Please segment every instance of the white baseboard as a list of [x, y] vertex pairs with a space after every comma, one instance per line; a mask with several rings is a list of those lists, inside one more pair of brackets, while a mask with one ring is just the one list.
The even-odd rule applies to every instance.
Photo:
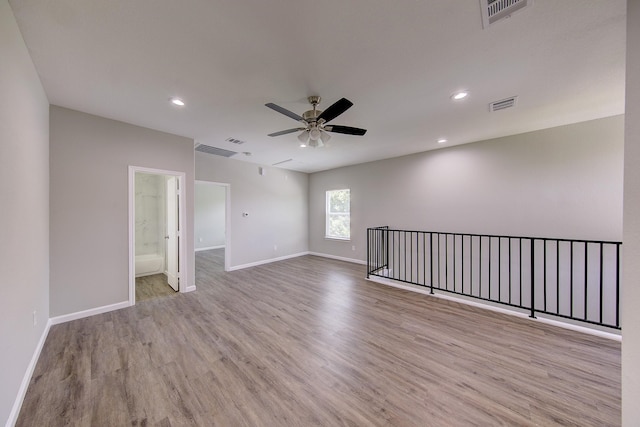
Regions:
[[622, 335], [599, 330], [570, 323], [549, 318], [543, 317], [536, 314], [537, 318], [532, 320], [536, 320], [540, 322], [560, 327], [567, 329], [576, 331], [622, 342]]
[[194, 285], [193, 285], [186, 287], [186, 289], [184, 291], [185, 293], [190, 292], [192, 292], [196, 290], [196, 286]]
[[99, 307], [82, 311], [59, 316], [54, 317], [50, 319], [51, 324], [54, 325], [99, 314], [124, 308], [129, 307], [130, 305], [129, 301], [125, 301], [113, 304]]
[[337, 256], [328, 254], [313, 252], [301, 252], [299, 253], [293, 254], [270, 259], [244, 264], [236, 266], [232, 266], [228, 271], [233, 271], [242, 269], [261, 265], [284, 260], [301, 256], [310, 255], [343, 261], [357, 264], [366, 265], [366, 261], [356, 259]]
[[518, 317], [551, 325], [588, 334], [618, 341], [622, 339], [621, 335], [604, 331], [597, 329], [578, 325], [545, 317], [536, 314], [537, 318], [532, 318], [527, 314], [510, 309], [484, 303], [473, 301], [467, 299], [441, 293], [437, 293], [431, 294], [429, 288], [424, 288], [399, 282], [389, 279], [373, 276], [367, 280], [385, 285], [426, 295], [476, 307]]
[[50, 328], [52, 325], [51, 319], [49, 319], [42, 333], [25, 373], [11, 411], [6, 423], [5, 427], [13, 427], [16, 423], [29, 385], [38, 360], [49, 332]]
[[366, 265], [366, 261], [350, 258], [338, 256], [333, 255], [329, 254], [313, 252], [309, 252], [309, 255], [317, 256], [332, 259], [348, 262], [353, 263], [364, 265]]
[[262, 265], [297, 257], [303, 256], [309, 254], [309, 252], [301, 252], [295, 254], [287, 255], [275, 258], [249, 263], [230, 267], [228, 271], [233, 271], [247, 268]]
[[219, 246], [214, 246], [202, 248], [199, 248], [195, 249], [195, 252], [202, 251], [217, 249], [225, 248], [225, 245], [217, 245]]

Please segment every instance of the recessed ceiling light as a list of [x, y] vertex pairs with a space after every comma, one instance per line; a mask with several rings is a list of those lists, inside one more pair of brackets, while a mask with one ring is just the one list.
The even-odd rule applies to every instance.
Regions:
[[300, 143], [300, 148], [305, 148], [307, 147], [306, 143]]
[[443, 138], [441, 138], [437, 140], [438, 145], [439, 144], [442, 144], [447, 142], [447, 139]]
[[185, 105], [184, 101], [179, 98], [175, 97], [173, 97], [169, 99], [171, 103], [177, 106], [185, 106]]
[[469, 91], [460, 91], [451, 95], [451, 98], [455, 100], [461, 100], [467, 97], [469, 93], [467, 92]]

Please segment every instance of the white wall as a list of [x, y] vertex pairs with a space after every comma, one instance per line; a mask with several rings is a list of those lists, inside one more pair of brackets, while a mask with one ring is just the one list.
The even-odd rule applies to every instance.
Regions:
[[[0, 424], [4, 424], [10, 418], [13, 405], [19, 397], [20, 385], [44, 331], [49, 314], [49, 104], [7, 0], [0, 0], [0, 91], [5, 101], [0, 104], [0, 226], [0, 400]], [[33, 324], [33, 312], [36, 311], [37, 325]]]
[[166, 196], [165, 179], [164, 175], [149, 174], [137, 172], [135, 178], [135, 256], [141, 255], [156, 254], [164, 256], [166, 243], [165, 239], [166, 225], [165, 215], [166, 207]]
[[[200, 180], [230, 184], [230, 248], [226, 248], [226, 254], [231, 262], [231, 268], [248, 264], [301, 253], [308, 251], [308, 174], [269, 167], [265, 167], [266, 175], [262, 176], [258, 174], [258, 165], [227, 158], [196, 152], [195, 157], [196, 179]], [[243, 212], [249, 213], [247, 217], [242, 216]]]
[[128, 301], [128, 168], [130, 165], [187, 173], [185, 190], [187, 211], [186, 249], [187, 287], [194, 284], [193, 213], [193, 140], [83, 113], [52, 105], [50, 112], [51, 180], [51, 268], [50, 309], [52, 317]]
[[[384, 225], [400, 228], [436, 231], [585, 239], [622, 240], [622, 183], [624, 116], [617, 116], [603, 119], [385, 160], [316, 173], [310, 175], [310, 251], [363, 260], [366, 255], [366, 227]], [[351, 188], [352, 239], [349, 243], [324, 239], [326, 189]]]
[[624, 214], [623, 262], [622, 313], [623, 340], [622, 349], [622, 418], [624, 426], [637, 426], [640, 419], [640, 350], [640, 269], [640, 122], [640, 1], [628, 0], [627, 5], [626, 110], [625, 117]]
[[194, 222], [195, 236], [195, 250], [207, 248], [217, 247], [225, 245], [225, 204], [226, 190], [225, 186], [215, 184], [208, 182], [196, 181], [195, 186], [195, 218]]

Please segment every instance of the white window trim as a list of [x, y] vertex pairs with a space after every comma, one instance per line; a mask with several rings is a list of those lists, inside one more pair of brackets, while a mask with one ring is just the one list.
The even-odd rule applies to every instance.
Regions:
[[352, 239], [350, 237], [348, 238], [344, 238], [328, 236], [325, 235], [325, 240], [332, 240], [344, 242], [348, 242]]
[[350, 192], [350, 188], [343, 188], [341, 189], [326, 190], [325, 195], [325, 237], [324, 235], [325, 240], [332, 240], [344, 242], [348, 242], [351, 241], [351, 219], [350, 208], [348, 213], [349, 217], [349, 237], [331, 236], [327, 234], [329, 223], [329, 219], [330, 215], [329, 210], [329, 194], [338, 191], [342, 191], [349, 190], [349, 206], [351, 202]]

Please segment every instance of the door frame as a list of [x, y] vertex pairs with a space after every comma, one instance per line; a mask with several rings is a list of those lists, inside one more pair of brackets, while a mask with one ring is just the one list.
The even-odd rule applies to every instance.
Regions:
[[179, 291], [180, 273], [180, 269], [178, 263], [180, 258], [178, 250], [180, 241], [180, 230], [178, 206], [180, 195], [179, 191], [180, 187], [178, 177], [165, 175], [160, 177], [164, 182], [163, 192], [165, 196], [164, 204], [165, 212], [164, 218], [165, 220], [164, 228], [165, 248], [165, 269], [168, 285], [176, 291]]
[[186, 219], [186, 203], [185, 190], [186, 176], [185, 172], [165, 170], [129, 165], [128, 170], [128, 197], [129, 201], [128, 218], [129, 245], [128, 249], [129, 265], [129, 305], [135, 305], [135, 174], [139, 172], [144, 173], [166, 176], [173, 176], [177, 178], [179, 188], [178, 192], [179, 196], [178, 209], [179, 221], [178, 248], [179, 260], [178, 264], [179, 274], [179, 292], [183, 293], [192, 290], [187, 288], [189, 281], [185, 262], [186, 256], [186, 240], [188, 237]]
[[196, 183], [209, 184], [224, 187], [225, 191], [225, 242], [224, 271], [230, 271], [231, 261], [231, 242], [230, 233], [231, 204], [230, 201], [231, 185], [228, 183], [217, 182], [213, 181], [199, 180], [195, 180]]

